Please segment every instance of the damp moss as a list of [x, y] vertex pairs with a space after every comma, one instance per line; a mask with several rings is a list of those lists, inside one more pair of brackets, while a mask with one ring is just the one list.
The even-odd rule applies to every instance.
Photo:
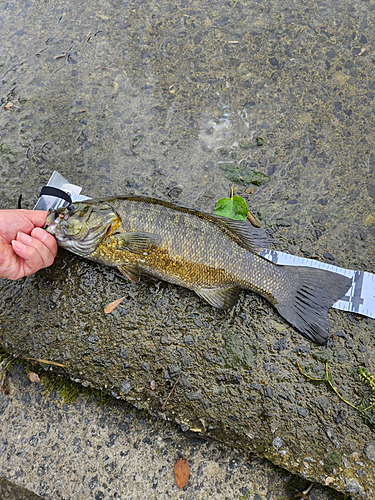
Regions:
[[40, 365], [23, 359], [8, 353], [4, 348], [0, 347], [0, 363], [4, 361], [4, 365], [0, 374], [2, 378], [5, 369], [9, 372], [16, 363], [23, 365], [27, 377], [30, 372], [38, 373], [43, 395], [48, 398], [54, 390], [61, 397], [62, 404], [73, 403], [80, 396], [94, 397], [98, 400], [100, 404], [109, 404], [116, 400], [113, 396], [99, 389], [84, 386], [79, 383], [72, 380], [68, 377], [51, 371], [47, 371]]
[[331, 472], [340, 465], [341, 461], [341, 456], [340, 454], [337, 450], [333, 450], [333, 451], [327, 454], [323, 461], [324, 465], [324, 469], [329, 473], [333, 473]]

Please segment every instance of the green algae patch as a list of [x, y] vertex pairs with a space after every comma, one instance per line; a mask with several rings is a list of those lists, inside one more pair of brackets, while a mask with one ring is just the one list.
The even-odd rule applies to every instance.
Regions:
[[[66, 376], [56, 374], [52, 372], [44, 372], [41, 370], [36, 370], [34, 366], [33, 369], [39, 374], [42, 387], [43, 387], [42, 392], [44, 396], [48, 398], [55, 390], [60, 397], [62, 404], [74, 403], [77, 399], [79, 397], [83, 395], [97, 399], [101, 404], [105, 405], [111, 403], [115, 398], [109, 394], [99, 389], [88, 386], [86, 387], [79, 383], [72, 380]], [[25, 371], [29, 372], [29, 366], [27, 366]]]
[[336, 450], [333, 450], [333, 451], [327, 454], [323, 461], [326, 472], [331, 473], [340, 465], [342, 461], [340, 453]]
[[15, 163], [16, 161], [16, 157], [15, 155], [16, 153], [10, 145], [4, 143], [0, 145], [0, 151], [4, 156], [5, 159], [10, 163]]
[[227, 368], [237, 369], [241, 370], [251, 370], [254, 364], [254, 358], [256, 354], [256, 349], [247, 342], [239, 335], [231, 333], [223, 335], [225, 342], [225, 347], [226, 347], [224, 355], [225, 363]]
[[227, 179], [238, 184], [262, 186], [270, 181], [270, 177], [260, 172], [250, 169], [245, 168], [229, 163], [220, 163], [219, 167], [223, 172]]

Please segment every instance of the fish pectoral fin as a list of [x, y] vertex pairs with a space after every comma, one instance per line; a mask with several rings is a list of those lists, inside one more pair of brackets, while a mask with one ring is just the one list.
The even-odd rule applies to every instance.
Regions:
[[118, 268], [122, 274], [126, 277], [131, 281], [137, 284], [140, 280], [140, 276], [141, 276], [139, 268], [137, 263], [126, 263], [128, 264], [123, 264], [118, 266]]
[[211, 289], [203, 288], [195, 290], [198, 295], [205, 300], [212, 306], [216, 308], [224, 308], [226, 309], [231, 308], [237, 303], [239, 294], [239, 289], [236, 285], [232, 287], [222, 288], [217, 288]]
[[157, 245], [160, 241], [160, 236], [157, 234], [145, 232], [129, 232], [125, 233], [115, 234], [114, 233], [113, 238], [115, 238], [117, 242], [117, 248], [121, 250], [125, 250], [134, 253], [138, 254], [142, 254], [147, 251], [150, 247]]

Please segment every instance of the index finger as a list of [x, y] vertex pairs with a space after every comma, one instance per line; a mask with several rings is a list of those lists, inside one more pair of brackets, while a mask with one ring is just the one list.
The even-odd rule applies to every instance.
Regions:
[[55, 239], [52, 235], [48, 233], [43, 229], [37, 227], [36, 226], [31, 233], [31, 237], [35, 238], [44, 244], [52, 254], [54, 258], [56, 256], [58, 247]]
[[43, 227], [45, 224], [48, 213], [48, 211], [40, 210], [21, 210], [24, 214], [35, 227]]

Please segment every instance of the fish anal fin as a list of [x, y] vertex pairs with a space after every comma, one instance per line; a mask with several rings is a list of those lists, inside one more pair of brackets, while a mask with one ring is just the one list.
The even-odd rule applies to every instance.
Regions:
[[123, 275], [131, 281], [137, 284], [140, 280], [140, 271], [137, 263], [126, 263], [128, 264], [123, 264], [118, 266], [118, 268]]
[[236, 285], [232, 287], [222, 288], [202, 288], [195, 290], [198, 295], [205, 300], [212, 306], [216, 308], [223, 308], [228, 309], [233, 307], [237, 303], [239, 294], [239, 289]]
[[160, 236], [157, 234], [146, 232], [128, 232], [126, 233], [114, 233], [112, 237], [116, 239], [118, 249], [133, 252], [131, 253], [141, 254], [147, 251], [152, 246], [157, 245], [160, 241]]

